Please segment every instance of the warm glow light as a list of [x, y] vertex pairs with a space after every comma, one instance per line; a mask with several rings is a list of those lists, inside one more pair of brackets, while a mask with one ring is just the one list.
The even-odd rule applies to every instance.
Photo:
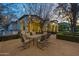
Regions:
[[77, 23], [79, 23], [79, 20], [77, 20]]
[[55, 23], [51, 23], [51, 25], [55, 25]]

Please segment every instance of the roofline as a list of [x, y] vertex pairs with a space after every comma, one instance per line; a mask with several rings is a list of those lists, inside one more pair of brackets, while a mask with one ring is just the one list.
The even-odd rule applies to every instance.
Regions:
[[[18, 19], [19, 21], [23, 18], [27, 16], [30, 16], [28, 15], [24, 15]], [[35, 16], [41, 19], [42, 19], [42, 18], [36, 15], [29, 15], [31, 16]]]

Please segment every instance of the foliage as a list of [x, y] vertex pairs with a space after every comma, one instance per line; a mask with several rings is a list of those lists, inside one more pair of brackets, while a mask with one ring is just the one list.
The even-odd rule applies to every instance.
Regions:
[[75, 33], [69, 32], [59, 32], [58, 34], [57, 32], [56, 38], [59, 39], [66, 40], [74, 42], [78, 42], [79, 44], [79, 32], [73, 32]]
[[62, 22], [64, 23], [59, 23], [59, 31], [70, 31], [70, 24], [68, 23]]

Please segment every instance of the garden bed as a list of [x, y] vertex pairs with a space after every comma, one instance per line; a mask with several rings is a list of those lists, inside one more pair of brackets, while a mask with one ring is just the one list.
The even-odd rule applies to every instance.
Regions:
[[5, 41], [13, 39], [18, 39], [19, 37], [18, 33], [17, 35], [13, 35], [7, 36], [0, 36], [0, 41]]
[[18, 33], [19, 32], [14, 31], [12, 32], [5, 32], [5, 34], [0, 34], [0, 41], [5, 41], [13, 39], [18, 39], [20, 37]]
[[61, 33], [57, 33], [56, 38], [59, 39], [70, 41], [74, 42], [78, 42], [79, 44], [79, 33], [75, 32], [76, 33], [66, 32], [59, 32]]

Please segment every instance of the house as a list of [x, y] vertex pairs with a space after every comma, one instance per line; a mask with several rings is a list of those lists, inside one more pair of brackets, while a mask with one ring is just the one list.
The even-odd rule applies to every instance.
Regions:
[[48, 31], [52, 33], [57, 33], [58, 31], [58, 21], [56, 20], [52, 20], [54, 21], [50, 21], [48, 25]]
[[28, 32], [33, 32], [38, 33], [42, 32], [42, 18], [38, 17], [40, 16], [34, 15], [23, 15], [19, 20], [21, 26], [20, 29], [22, 30], [26, 30]]

